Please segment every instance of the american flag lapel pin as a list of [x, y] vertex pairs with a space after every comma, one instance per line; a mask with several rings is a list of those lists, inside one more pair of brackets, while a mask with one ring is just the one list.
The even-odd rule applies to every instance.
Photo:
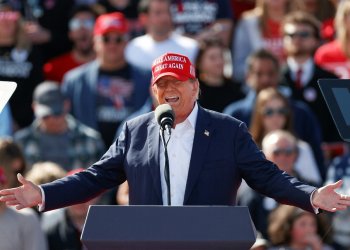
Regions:
[[204, 133], [206, 136], [210, 136], [208, 135], [210, 134], [208, 130], [205, 130]]

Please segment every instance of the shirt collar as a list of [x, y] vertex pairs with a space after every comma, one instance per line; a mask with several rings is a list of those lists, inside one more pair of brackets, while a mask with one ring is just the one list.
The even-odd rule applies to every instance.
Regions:
[[294, 58], [288, 57], [287, 59], [287, 63], [292, 72], [297, 72], [297, 71], [300, 67], [304, 72], [309, 71], [311, 70], [313, 65], [312, 58], [310, 58], [302, 64], [300, 65], [296, 62]]
[[195, 129], [196, 123], [198, 112], [198, 106], [196, 101], [193, 109], [189, 116], [186, 119], [186, 120], [181, 123], [176, 125], [176, 127], [180, 127], [179, 128], [183, 126], [184, 124], [189, 123], [193, 129]]

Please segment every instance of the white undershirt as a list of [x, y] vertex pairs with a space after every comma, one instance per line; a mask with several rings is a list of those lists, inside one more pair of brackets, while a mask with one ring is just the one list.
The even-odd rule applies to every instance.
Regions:
[[[176, 125], [175, 129], [171, 129], [171, 137], [167, 147], [168, 151], [169, 163], [170, 186], [171, 200], [171, 206], [181, 206], [183, 205], [186, 186], [190, 162], [195, 130], [196, 121], [198, 112], [198, 107], [196, 103], [191, 113], [185, 121], [181, 123]], [[161, 180], [162, 196], [163, 204], [166, 205], [167, 203], [167, 186], [165, 180], [164, 173], [165, 163], [164, 150], [163, 143], [161, 143], [160, 158], [160, 170]], [[167, 133], [164, 138], [168, 139]]]

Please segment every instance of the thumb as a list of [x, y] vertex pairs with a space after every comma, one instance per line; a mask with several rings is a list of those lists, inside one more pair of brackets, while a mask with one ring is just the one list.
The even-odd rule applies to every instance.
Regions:
[[28, 181], [19, 173], [18, 172], [17, 177], [18, 181], [22, 184], [24, 185], [28, 183]]
[[337, 182], [330, 184], [329, 185], [333, 190], [336, 189], [340, 188], [343, 182], [342, 180], [338, 180]]

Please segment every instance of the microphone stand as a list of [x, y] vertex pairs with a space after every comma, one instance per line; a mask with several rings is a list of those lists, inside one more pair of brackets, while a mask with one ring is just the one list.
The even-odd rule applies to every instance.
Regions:
[[164, 131], [166, 130], [161, 128], [161, 136], [164, 147], [165, 165], [164, 171], [164, 175], [167, 187], [167, 201], [169, 206], [171, 206], [171, 200], [170, 183], [169, 165], [169, 160], [168, 155], [167, 146], [171, 136], [171, 134], [169, 134], [169, 137], [167, 141], [165, 140], [165, 136]]

